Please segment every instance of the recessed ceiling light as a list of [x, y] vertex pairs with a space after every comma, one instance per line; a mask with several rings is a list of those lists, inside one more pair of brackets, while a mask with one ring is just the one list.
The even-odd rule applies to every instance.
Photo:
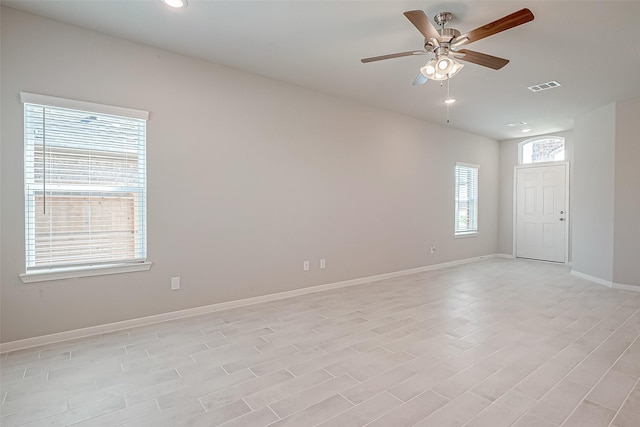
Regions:
[[443, 101], [447, 104], [452, 104], [456, 102], [456, 99], [452, 98], [450, 98]]
[[526, 133], [530, 132], [533, 129], [529, 128], [525, 128], [521, 130], [521, 132]]
[[187, 0], [162, 0], [162, 2], [169, 6], [173, 8], [183, 8], [187, 6]]
[[526, 122], [522, 121], [517, 121], [519, 122], [514, 122], [506, 124], [505, 126], [512, 127], [520, 126], [528, 124]]

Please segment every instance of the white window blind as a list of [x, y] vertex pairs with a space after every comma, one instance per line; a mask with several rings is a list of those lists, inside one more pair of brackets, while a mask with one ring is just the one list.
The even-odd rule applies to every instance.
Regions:
[[24, 105], [26, 262], [27, 273], [45, 270], [145, 262], [146, 256], [146, 112], [26, 93], [21, 93]]
[[456, 163], [455, 170], [455, 234], [458, 235], [477, 233], [478, 229], [478, 166], [461, 163]]

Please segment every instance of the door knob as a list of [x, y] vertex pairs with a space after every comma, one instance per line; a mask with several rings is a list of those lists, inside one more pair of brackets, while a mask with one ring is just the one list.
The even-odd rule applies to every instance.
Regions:
[[564, 214], [564, 211], [560, 211], [560, 214]]
[[566, 218], [561, 218], [563, 217], [559, 218], [560, 221], [564, 221], [565, 219]]

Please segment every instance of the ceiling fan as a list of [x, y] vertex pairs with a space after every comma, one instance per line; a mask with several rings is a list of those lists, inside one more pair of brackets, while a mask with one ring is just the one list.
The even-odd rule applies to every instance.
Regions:
[[429, 20], [423, 10], [414, 10], [403, 13], [424, 37], [424, 49], [390, 54], [362, 59], [361, 63], [366, 63], [400, 57], [433, 53], [434, 57], [421, 69], [413, 83], [415, 85], [423, 84], [428, 80], [445, 80], [452, 77], [464, 66], [457, 61], [465, 61], [497, 70], [505, 66], [510, 60], [466, 49], [457, 50], [460, 47], [531, 21], [535, 18], [533, 14], [527, 7], [464, 34], [454, 28], [445, 28], [446, 24], [453, 18], [453, 14], [449, 12], [442, 12], [435, 15], [434, 22], [440, 27], [439, 32]]

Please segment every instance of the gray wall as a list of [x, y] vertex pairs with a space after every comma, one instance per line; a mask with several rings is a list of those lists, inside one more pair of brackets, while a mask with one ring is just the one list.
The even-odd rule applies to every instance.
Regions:
[[640, 162], [640, 140], [638, 136], [638, 121], [640, 117], [640, 98], [616, 103], [615, 197], [614, 256], [614, 282], [624, 284], [640, 286]]
[[572, 190], [573, 230], [572, 250], [573, 254], [573, 263], [572, 267], [575, 271], [611, 282], [613, 282], [614, 202], [615, 154], [615, 131], [616, 109], [615, 104], [610, 104], [596, 110], [583, 114], [575, 120], [574, 131], [575, 142], [573, 175], [575, 183]]
[[[522, 142], [532, 138], [534, 138], [530, 136], [521, 138], [500, 141], [499, 146], [499, 206], [498, 213], [499, 217], [498, 226], [498, 252], [502, 254], [513, 255], [513, 236], [514, 214], [513, 210], [514, 200], [514, 167], [518, 165], [519, 159], [518, 145]], [[569, 202], [571, 205], [571, 189], [573, 181], [572, 176], [573, 150], [573, 133], [569, 131], [550, 134], [547, 136], [557, 136], [565, 138], [565, 159], [569, 162], [570, 172], [569, 170], [570, 189]], [[569, 262], [571, 259], [571, 247], [569, 247]], [[569, 239], [569, 246], [571, 241], [571, 230], [570, 228]], [[571, 220], [569, 224], [571, 229]]]
[[[9, 9], [3, 7], [1, 28], [2, 124], [2, 212], [1, 341], [5, 342], [221, 302], [495, 253], [497, 249], [498, 145], [496, 141], [356, 104], [239, 71], [119, 39]], [[56, 281], [24, 285], [17, 276], [24, 271], [23, 166], [23, 122], [20, 90], [151, 111], [148, 126], [148, 255], [154, 266], [146, 272]], [[456, 240], [453, 235], [453, 170], [456, 161], [480, 164], [480, 236]], [[182, 290], [170, 292], [170, 276], [182, 277]], [[309, 258], [312, 271], [302, 272], [302, 261]], [[319, 258], [327, 258], [327, 269], [318, 270]], [[431, 243], [438, 247], [435, 256], [428, 253]]]

